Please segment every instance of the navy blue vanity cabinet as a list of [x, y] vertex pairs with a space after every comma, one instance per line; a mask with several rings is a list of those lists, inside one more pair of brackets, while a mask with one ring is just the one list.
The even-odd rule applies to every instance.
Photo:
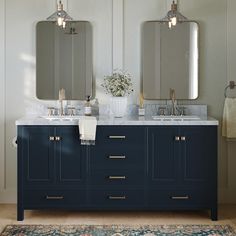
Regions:
[[112, 126], [97, 126], [96, 144], [89, 146], [81, 145], [78, 126], [18, 126], [18, 211], [18, 220], [24, 220], [24, 210], [31, 209], [63, 209], [86, 210], [153, 210], [211, 210], [211, 220], [217, 220], [217, 126], [147, 126], [143, 125], [137, 126], [116, 125]]
[[120, 210], [143, 209], [145, 202], [146, 159], [146, 128], [143, 126], [98, 126], [97, 128], [96, 145], [89, 148], [89, 161], [90, 165], [89, 184], [89, 202], [92, 208], [102, 210], [106, 209], [115, 210], [115, 209]]
[[85, 203], [86, 199], [86, 151], [85, 147], [80, 145], [78, 126], [19, 126], [18, 129], [18, 220], [23, 219], [23, 213], [24, 209], [55, 208], [73, 208]]
[[217, 220], [217, 127], [213, 126], [168, 126], [148, 127], [148, 143], [149, 177], [148, 204], [154, 208], [159, 209], [171, 210], [196, 209], [211, 209], [211, 219]]

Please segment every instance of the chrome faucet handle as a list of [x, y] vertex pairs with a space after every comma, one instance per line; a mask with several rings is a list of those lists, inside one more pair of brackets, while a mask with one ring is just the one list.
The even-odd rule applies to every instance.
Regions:
[[166, 114], [166, 109], [168, 108], [164, 107], [159, 107], [158, 110], [158, 115], [163, 116], [167, 115]]
[[179, 115], [181, 116], [185, 116], [186, 114], [186, 107], [182, 106], [180, 107], [178, 107]]
[[75, 116], [75, 107], [70, 107], [66, 108], [68, 109], [68, 115], [71, 116]]
[[49, 107], [47, 108], [48, 110], [48, 116], [54, 116], [55, 114], [55, 108], [53, 107]]

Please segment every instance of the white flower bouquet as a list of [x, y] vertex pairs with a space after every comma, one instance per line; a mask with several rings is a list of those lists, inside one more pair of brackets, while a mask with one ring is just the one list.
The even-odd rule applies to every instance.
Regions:
[[123, 97], [128, 95], [133, 92], [132, 76], [128, 73], [124, 71], [119, 70], [115, 70], [112, 74], [112, 75], [105, 76], [104, 79], [103, 83], [100, 85], [105, 88], [106, 93], [110, 94], [114, 97]]

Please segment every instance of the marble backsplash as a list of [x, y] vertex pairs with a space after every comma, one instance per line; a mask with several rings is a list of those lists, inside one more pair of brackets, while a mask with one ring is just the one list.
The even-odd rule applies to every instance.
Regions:
[[[53, 107], [57, 109], [59, 105], [58, 101], [54, 101], [50, 103], [52, 104], [46, 103], [28, 103], [26, 107], [25, 114], [27, 116], [31, 116], [48, 115], [48, 107]], [[169, 111], [171, 107], [171, 101], [167, 101], [165, 104], [162, 102], [152, 102], [148, 103], [146, 100], [144, 105], [145, 111], [145, 116], [159, 115], [159, 108], [165, 107], [166, 115], [170, 113]], [[184, 109], [184, 115], [195, 115], [203, 117], [207, 117], [207, 105], [198, 105], [180, 104], [182, 105], [177, 105], [180, 109]], [[92, 115], [112, 115], [109, 104], [98, 104], [93, 101], [91, 102], [92, 108]], [[77, 115], [84, 115], [84, 102], [78, 102], [64, 101], [64, 108], [66, 111], [68, 107], [74, 107]], [[127, 115], [136, 116], [138, 115], [138, 105], [134, 104], [129, 104], [127, 107]]]

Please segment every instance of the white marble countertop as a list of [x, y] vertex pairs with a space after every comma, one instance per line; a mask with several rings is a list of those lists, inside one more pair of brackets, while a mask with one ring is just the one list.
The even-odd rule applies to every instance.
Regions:
[[[192, 119], [185, 117], [174, 117], [176, 118], [161, 117], [154, 120], [151, 115], [147, 117], [137, 116], [133, 116], [120, 118], [116, 118], [109, 116], [97, 116], [98, 124], [99, 125], [103, 126], [114, 125], [161, 125], [159, 126], [166, 125], [171, 126], [182, 125], [186, 126], [195, 125], [216, 125], [216, 126], [220, 123], [216, 119], [209, 117], [199, 117], [199, 119]], [[17, 126], [24, 125], [28, 126], [31, 125], [38, 125], [43, 126], [54, 125], [58, 126], [73, 125], [78, 125], [78, 120], [50, 120], [37, 116], [38, 117], [33, 116], [31, 117], [24, 117], [15, 121]]]

